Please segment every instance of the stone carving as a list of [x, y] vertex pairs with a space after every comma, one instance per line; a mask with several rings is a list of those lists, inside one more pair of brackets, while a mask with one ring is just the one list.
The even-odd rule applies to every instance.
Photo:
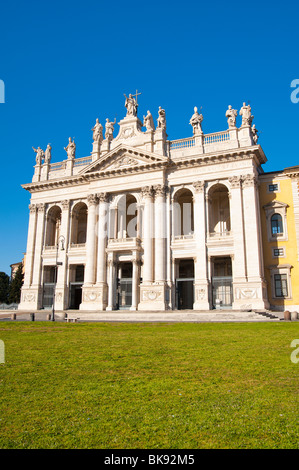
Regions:
[[255, 144], [257, 144], [259, 136], [258, 135], [258, 130], [256, 128], [255, 124], [254, 124], [251, 129], [252, 133], [253, 140]]
[[200, 135], [204, 132], [202, 132], [201, 123], [203, 120], [203, 115], [198, 113], [198, 108], [196, 107], [194, 107], [194, 113], [191, 118], [189, 123], [192, 125], [193, 129], [193, 134], [196, 135]]
[[228, 179], [232, 189], [239, 188], [240, 188], [241, 182], [241, 177], [239, 176], [232, 176], [234, 177], [229, 177]]
[[106, 120], [105, 129], [105, 139], [109, 140], [107, 141], [112, 141], [113, 139], [114, 126], [116, 122], [116, 117], [114, 121], [114, 122], [109, 121], [108, 117]]
[[70, 200], [64, 200], [62, 201], [61, 202], [61, 203], [63, 210], [68, 210], [70, 206]]
[[233, 110], [231, 105], [229, 105], [228, 109], [226, 112], [226, 117], [228, 118], [227, 120], [229, 129], [230, 128], [235, 128], [236, 126], [236, 117], [238, 113], [238, 111], [234, 109]]
[[148, 131], [153, 131], [155, 130], [154, 121], [152, 115], [148, 109], [146, 116], [143, 116], [143, 126], [147, 128], [145, 129]]
[[250, 105], [246, 105], [245, 101], [243, 104], [243, 107], [241, 108], [239, 113], [242, 117], [242, 123], [241, 127], [247, 126], [251, 126], [252, 122], [252, 121], [254, 117], [251, 113], [251, 109]]
[[45, 208], [45, 204], [44, 203], [40, 203], [36, 205], [38, 212], [44, 212]]
[[166, 115], [165, 110], [160, 107], [162, 106], [159, 106], [158, 116], [157, 123], [157, 128], [166, 131]]
[[135, 160], [129, 157], [124, 156], [118, 160], [109, 167], [111, 169], [117, 169], [121, 167], [127, 166], [138, 165], [138, 161]]
[[124, 95], [126, 99], [125, 104], [126, 109], [127, 107], [127, 116], [137, 116], [137, 111], [138, 105], [136, 100], [131, 93], [130, 93], [128, 98], [126, 95]]
[[206, 297], [206, 292], [204, 288], [200, 288], [202, 289], [196, 289], [196, 298], [199, 302], [199, 300], [204, 300]]
[[30, 203], [29, 208], [30, 213], [35, 213], [36, 211], [36, 205], [35, 204], [31, 204]]
[[89, 206], [94, 205], [96, 205], [98, 201], [98, 198], [96, 194], [91, 194], [87, 196], [87, 201]]
[[200, 193], [204, 191], [205, 183], [204, 181], [197, 181], [193, 183], [193, 186], [195, 190], [195, 192]]
[[51, 160], [51, 152], [52, 148], [50, 144], [48, 144], [45, 152], [44, 159], [45, 164], [50, 164]]
[[156, 196], [165, 196], [166, 193], [168, 188], [164, 185], [159, 184], [155, 186], [154, 186], [153, 190], [154, 190]]
[[23, 295], [23, 301], [27, 302], [31, 302], [35, 301], [36, 297], [37, 296], [33, 293], [27, 293]]
[[36, 163], [37, 165], [41, 165], [41, 163], [44, 157], [44, 152], [39, 146], [36, 150], [34, 147], [32, 147], [34, 151], [36, 154]]
[[143, 291], [143, 300], [146, 301], [151, 301], [160, 300], [158, 299], [162, 296], [162, 292], [160, 291], [151, 290], [149, 291]]
[[235, 292], [237, 300], [238, 299], [251, 299], [258, 298], [257, 291], [257, 289], [255, 288], [236, 288]]
[[67, 153], [67, 158], [70, 159], [75, 159], [76, 145], [74, 141], [71, 137], [69, 137], [69, 141], [67, 147], [64, 147], [64, 149]]
[[93, 138], [94, 142], [96, 142], [101, 143], [103, 140], [103, 127], [101, 123], [99, 121], [97, 117], [96, 122], [95, 126], [92, 128], [93, 134]]
[[103, 192], [102, 193], [98, 193], [97, 195], [99, 202], [108, 202], [109, 200], [109, 193]]
[[242, 176], [242, 184], [244, 187], [248, 187], [253, 186], [258, 183], [254, 175], [248, 174]]
[[147, 186], [142, 188], [141, 189], [142, 197], [144, 198], [148, 197], [152, 197], [153, 195], [153, 190], [152, 186]]

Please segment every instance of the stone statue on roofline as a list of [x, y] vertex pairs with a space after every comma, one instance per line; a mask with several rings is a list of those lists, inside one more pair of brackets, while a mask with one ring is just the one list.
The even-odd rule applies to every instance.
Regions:
[[105, 132], [105, 139], [109, 140], [109, 141], [113, 140], [113, 138], [114, 126], [116, 122], [116, 118], [115, 118], [114, 122], [109, 121], [108, 117], [107, 119], [106, 117]]
[[50, 164], [51, 160], [51, 150], [52, 148], [50, 144], [48, 144], [46, 149], [45, 152], [44, 160], [45, 164]]
[[137, 111], [138, 105], [136, 100], [131, 93], [130, 93], [128, 98], [126, 95], [124, 95], [126, 99], [125, 104], [126, 109], [127, 107], [127, 116], [137, 116]]
[[160, 107], [162, 106], [159, 106], [158, 115], [157, 124], [157, 128], [166, 131], [166, 115], [165, 110]]
[[152, 115], [148, 109], [146, 116], [143, 116], [143, 126], [147, 128], [145, 129], [148, 131], [153, 131], [155, 130], [154, 121]]
[[252, 133], [252, 137], [255, 145], [256, 144], [257, 144], [259, 136], [258, 135], [258, 130], [256, 128], [255, 124], [254, 124], [251, 129]]
[[93, 138], [94, 142], [96, 142], [101, 143], [103, 140], [103, 127], [100, 122], [99, 124], [99, 120], [97, 117], [96, 122], [95, 126], [92, 128], [93, 134]]
[[254, 117], [251, 113], [251, 108], [249, 104], [247, 106], [245, 102], [243, 103], [243, 107], [241, 108], [239, 113], [242, 117], [242, 123], [241, 127], [247, 126], [251, 126], [252, 122], [252, 121]]
[[36, 154], [36, 163], [37, 165], [41, 165], [42, 161], [44, 157], [44, 152], [39, 146], [36, 150], [34, 147], [32, 147], [34, 151]]
[[229, 105], [228, 109], [226, 112], [226, 117], [228, 118], [227, 120], [229, 129], [230, 128], [235, 128], [236, 126], [236, 116], [238, 115], [238, 111], [234, 109], [233, 110], [231, 105]]
[[74, 141], [70, 136], [69, 138], [69, 142], [66, 148], [65, 146], [64, 149], [67, 153], [67, 158], [70, 159], [75, 159], [76, 145]]
[[194, 107], [194, 113], [191, 118], [189, 123], [192, 125], [193, 129], [193, 134], [196, 135], [200, 135], [204, 132], [202, 132], [201, 123], [203, 120], [203, 115], [198, 113], [198, 108], [196, 107]]

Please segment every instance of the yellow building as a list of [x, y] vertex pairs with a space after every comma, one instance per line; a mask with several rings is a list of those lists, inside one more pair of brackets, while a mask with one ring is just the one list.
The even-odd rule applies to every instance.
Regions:
[[265, 173], [259, 176], [260, 187], [259, 185], [261, 212], [261, 220], [263, 247], [263, 253], [265, 276], [267, 283], [268, 299], [270, 304], [270, 308], [274, 310], [298, 310], [299, 306], [299, 269], [298, 256], [299, 252], [298, 248], [299, 244], [299, 188], [298, 184], [299, 176], [299, 166], [285, 169], [281, 171]]

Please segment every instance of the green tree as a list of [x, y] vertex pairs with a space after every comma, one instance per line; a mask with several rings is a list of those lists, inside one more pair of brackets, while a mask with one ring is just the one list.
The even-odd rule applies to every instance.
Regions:
[[9, 276], [4, 272], [0, 272], [0, 303], [6, 303], [8, 302], [9, 288]]
[[21, 292], [21, 288], [23, 284], [23, 280], [24, 276], [23, 271], [23, 266], [24, 265], [20, 264], [13, 278], [10, 283], [9, 293], [8, 298], [8, 303], [19, 303], [20, 301]]

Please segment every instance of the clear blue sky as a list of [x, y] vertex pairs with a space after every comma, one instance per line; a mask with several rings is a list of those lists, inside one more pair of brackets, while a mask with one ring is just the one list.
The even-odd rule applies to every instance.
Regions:
[[55, 1], [2, 2], [0, 40], [1, 48], [0, 77], [5, 83], [5, 103], [0, 105], [1, 208], [0, 253], [0, 271], [10, 272], [10, 264], [21, 260], [26, 248], [30, 195], [20, 185], [31, 181], [35, 156], [32, 147], [52, 145], [52, 161], [62, 161], [66, 156], [64, 149], [70, 135], [76, 139], [78, 157], [89, 155], [92, 147], [92, 128], [97, 117], [104, 124], [106, 118], [119, 120], [125, 116], [124, 97], [138, 88], [143, 94], [139, 97], [139, 118], [149, 109], [156, 120], [159, 105], [166, 110], [168, 137], [173, 139], [191, 136], [192, 132], [189, 122], [194, 106], [202, 107], [204, 133], [214, 132], [227, 129], [225, 112], [229, 104], [239, 110], [244, 101], [250, 101], [256, 126], [260, 133], [260, 142], [268, 159], [264, 171], [272, 171], [299, 164], [299, 105], [291, 102], [291, 80], [299, 79], [298, 2], [184, 1], [97, 1], [71, 2]]

